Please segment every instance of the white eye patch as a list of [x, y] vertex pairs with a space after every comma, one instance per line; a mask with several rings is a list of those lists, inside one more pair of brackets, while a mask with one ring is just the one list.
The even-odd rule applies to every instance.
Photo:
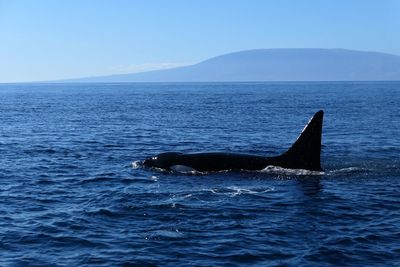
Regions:
[[188, 166], [182, 165], [174, 165], [169, 168], [172, 170], [178, 172], [183, 172], [181, 173], [190, 172], [195, 172], [196, 170]]

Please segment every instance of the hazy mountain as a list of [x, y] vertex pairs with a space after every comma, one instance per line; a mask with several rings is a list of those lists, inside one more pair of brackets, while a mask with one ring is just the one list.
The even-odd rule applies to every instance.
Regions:
[[193, 65], [165, 70], [152, 71], [140, 73], [116, 75], [67, 80], [71, 82], [196, 82], [219, 81], [367, 81], [400, 80], [400, 56], [375, 52], [367, 52], [339, 49], [259, 49], [237, 52], [218, 56]]

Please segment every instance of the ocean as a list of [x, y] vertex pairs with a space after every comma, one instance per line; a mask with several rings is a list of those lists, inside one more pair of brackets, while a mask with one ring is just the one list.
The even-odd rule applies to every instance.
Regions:
[[[0, 266], [329, 266], [400, 266], [400, 82], [297, 82], [278, 83], [210, 83], [32, 84], [0, 84]], [[187, 153], [217, 151], [272, 156], [280, 154], [290, 147], [312, 115], [321, 109], [325, 112], [322, 142], [322, 173], [270, 168], [256, 172], [176, 173], [141, 168], [140, 160], [168, 150]]]

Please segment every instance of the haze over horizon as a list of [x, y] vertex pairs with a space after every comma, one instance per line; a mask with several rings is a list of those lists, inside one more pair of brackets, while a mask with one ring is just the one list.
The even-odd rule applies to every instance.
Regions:
[[0, 44], [0, 82], [22, 82], [52, 80], [140, 72], [159, 69], [171, 68], [198, 63], [209, 58], [233, 52], [263, 48], [341, 48], [365, 51], [374, 51], [400, 55], [400, 2], [393, 0], [381, 2], [371, 0], [331, 1], [304, 0], [300, 1], [263, 1], [259, 0], [247, 1], [181, 1], [177, 0], [165, 1], [152, 0], [148, 1], [73, 1], [56, 2], [48, 0], [39, 1], [14, 1], [0, 0], [0, 30], [2, 37]]

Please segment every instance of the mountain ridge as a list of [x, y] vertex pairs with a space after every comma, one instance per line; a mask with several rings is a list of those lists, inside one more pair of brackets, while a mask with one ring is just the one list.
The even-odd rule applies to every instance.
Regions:
[[234, 52], [213, 57], [192, 65], [160, 70], [128, 74], [121, 74], [64, 80], [61, 82], [247, 82], [292, 81], [400, 81], [400, 56], [391, 54], [371, 51], [363, 51], [343, 49], [301, 48], [273, 48], [271, 49], [256, 49]]

